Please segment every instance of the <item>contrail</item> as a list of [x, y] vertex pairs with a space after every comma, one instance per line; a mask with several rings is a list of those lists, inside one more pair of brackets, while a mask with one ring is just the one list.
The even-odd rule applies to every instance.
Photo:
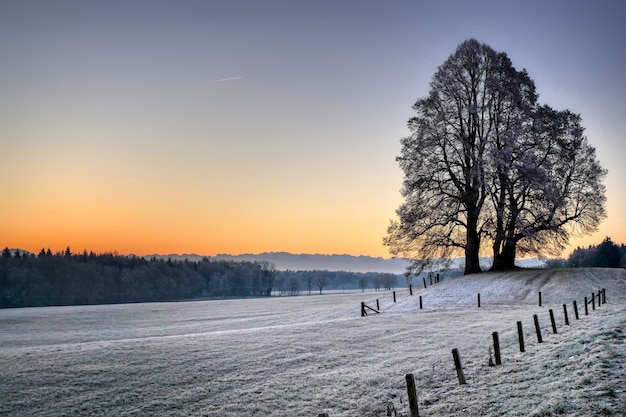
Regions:
[[212, 81], [215, 82], [221, 82], [237, 80], [245, 78], [241, 76], [235, 76], [237, 77], [232, 77], [219, 79]]

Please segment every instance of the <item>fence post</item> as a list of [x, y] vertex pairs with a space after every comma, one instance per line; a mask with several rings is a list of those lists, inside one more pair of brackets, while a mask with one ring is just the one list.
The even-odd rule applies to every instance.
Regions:
[[395, 304], [396, 302], [396, 291], [393, 291], [393, 300]]
[[410, 373], [405, 376], [406, 380], [408, 397], [409, 398], [409, 402], [411, 417], [419, 417], [418, 402], [414, 375]]
[[430, 285], [434, 284], [433, 283], [432, 278], [432, 274], [430, 274], [429, 277]]
[[552, 328], [554, 334], [557, 334], [556, 322], [555, 321], [554, 313], [552, 309], [549, 309], [549, 313], [551, 322]]
[[584, 309], [585, 311], [585, 315], [588, 315], [588, 299], [585, 295], [584, 300], [585, 307]]
[[365, 303], [363, 302], [361, 302], [361, 317], [364, 317], [366, 314], [365, 307]]
[[423, 283], [425, 290], [427, 287], [426, 283], [426, 279], [424, 276], [423, 279]]
[[598, 307], [600, 307], [602, 303], [601, 302], [601, 298], [602, 290], [598, 290], [597, 301], [598, 299]]
[[543, 342], [542, 339], [541, 330], [538, 319], [537, 314], [533, 315], [533, 318], [535, 326], [536, 333], [537, 335], [538, 343], [542, 343]]
[[596, 293], [592, 292], [591, 300], [592, 306], [592, 310], [595, 310], [595, 294]]
[[521, 321], [517, 321], [518, 336], [520, 349], [520, 352], [525, 352], [524, 341], [524, 336], [523, 332], [522, 323]]
[[376, 299], [377, 311], [380, 311], [379, 301], [380, 300]]
[[604, 305], [606, 302], [606, 289], [602, 289], [602, 301]]
[[566, 304], [563, 304], [564, 315], [565, 321], [565, 325], [569, 325], [569, 322], [567, 308]]
[[436, 282], [439, 283], [440, 281], [439, 273], [437, 273], [436, 276]]
[[409, 291], [411, 296], [413, 295], [412, 285], [410, 283], [409, 287]]
[[455, 348], [453, 350], [452, 348], [452, 353], [458, 378], [459, 380], [459, 384], [462, 385], [467, 384], [464, 375], [458, 350], [459, 349]]
[[478, 305], [479, 309], [481, 307], [481, 303], [480, 294], [479, 292], [477, 298]]
[[494, 332], [492, 333], [494, 348], [495, 364], [497, 365], [501, 365], [501, 357], [500, 350], [499, 337], [498, 332]]
[[538, 294], [539, 301], [539, 305], [541, 308], [542, 304], [542, 294], [540, 290]]
[[422, 301], [422, 297], [420, 294], [419, 299], [419, 308], [422, 309], [423, 307]]
[[579, 320], [579, 315], [577, 306], [577, 302], [575, 299], [573, 302], [573, 305], [575, 317], [576, 320]]

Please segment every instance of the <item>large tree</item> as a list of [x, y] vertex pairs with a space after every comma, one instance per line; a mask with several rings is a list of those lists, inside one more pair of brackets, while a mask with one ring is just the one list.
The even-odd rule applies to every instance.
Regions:
[[486, 218], [481, 214], [489, 191], [486, 176], [486, 155], [498, 115], [495, 108], [497, 95], [504, 88], [496, 82], [501, 74], [514, 71], [506, 55], [497, 53], [491, 48], [472, 39], [462, 43], [434, 74], [429, 95], [415, 103], [416, 116], [410, 119], [408, 125], [411, 135], [401, 140], [401, 154], [397, 159], [405, 175], [402, 192], [405, 202], [397, 209], [398, 221], [392, 221], [384, 241], [391, 253], [412, 259], [414, 269], [419, 269], [433, 260], [444, 259], [463, 253], [465, 257], [465, 273], [480, 272], [479, 255], [481, 239], [485, 232]]
[[604, 215], [603, 171], [595, 159], [594, 151], [583, 136], [578, 117], [568, 112], [558, 112], [538, 105], [534, 84], [525, 70], [516, 71], [505, 53], [498, 53], [488, 46], [471, 39], [462, 43], [434, 74], [428, 96], [417, 101], [413, 107], [417, 114], [408, 121], [410, 135], [401, 141], [401, 154], [397, 159], [405, 175], [402, 192], [405, 199], [397, 211], [398, 219], [392, 221], [384, 241], [393, 255], [413, 259], [412, 266], [415, 271], [434, 261], [465, 254], [465, 274], [480, 272], [479, 256], [482, 244], [489, 243], [493, 252], [495, 270], [513, 267], [517, 251], [528, 253], [561, 248], [572, 230], [588, 231], [595, 228]]
[[495, 227], [493, 237], [493, 270], [512, 269], [517, 253], [539, 255], [547, 254], [558, 255], [567, 243], [572, 233], [588, 233], [594, 231], [605, 216], [605, 197], [603, 180], [606, 174], [595, 157], [595, 149], [589, 145], [580, 123], [580, 117], [568, 111], [558, 111], [543, 105], [532, 113], [532, 125], [517, 138], [506, 152], [496, 151], [494, 160], [496, 165], [506, 167], [497, 170], [507, 174], [494, 177], [493, 192]]

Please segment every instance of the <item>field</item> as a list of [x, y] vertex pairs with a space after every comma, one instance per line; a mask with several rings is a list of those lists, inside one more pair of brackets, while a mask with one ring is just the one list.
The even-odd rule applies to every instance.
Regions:
[[[395, 304], [390, 291], [238, 300], [17, 309], [0, 310], [0, 416], [315, 416], [325, 412], [332, 416], [386, 416], [387, 406], [393, 406], [399, 415], [409, 415], [405, 379], [407, 373], [415, 374], [421, 416], [626, 416], [626, 270], [590, 269], [582, 270], [531, 270], [448, 279], [425, 289], [415, 282], [413, 297], [406, 288], [398, 289]], [[584, 316], [583, 297], [606, 287], [607, 302]], [[499, 331], [503, 365], [489, 367], [493, 331]], [[459, 385], [451, 353], [452, 348], [459, 348], [468, 385]], [[375, 307], [378, 298], [383, 312], [360, 318], [360, 302]], [[516, 321], [523, 321], [527, 352], [519, 352]], [[537, 343], [532, 314], [538, 314], [544, 343]], [[554, 309], [558, 333], [554, 335], [547, 310]], [[578, 301], [580, 320], [575, 320], [571, 301]], [[564, 325], [563, 303], [567, 304], [570, 326]], [[538, 291], [542, 292], [543, 306], [538, 306]], [[481, 307], [477, 308], [477, 293], [481, 293]], [[423, 300], [423, 309], [419, 310], [419, 295]]]

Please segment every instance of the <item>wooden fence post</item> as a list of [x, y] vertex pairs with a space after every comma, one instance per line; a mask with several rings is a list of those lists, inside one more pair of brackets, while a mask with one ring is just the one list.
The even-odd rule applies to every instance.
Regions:
[[440, 281], [440, 277], [438, 272], [436, 275], [436, 282], [439, 283]]
[[494, 348], [495, 364], [497, 365], [501, 365], [501, 357], [500, 350], [499, 337], [498, 332], [494, 332], [492, 333]]
[[602, 290], [598, 290], [597, 301], [598, 299], [598, 307], [600, 307], [602, 303], [601, 302], [601, 298]]
[[393, 291], [393, 300], [395, 304], [396, 302], [396, 291]]
[[564, 316], [565, 321], [565, 325], [569, 325], [569, 322], [567, 308], [566, 304], [563, 304]]
[[426, 279], [424, 276], [423, 279], [423, 283], [425, 290], [427, 287], [426, 283]]
[[518, 336], [520, 349], [520, 352], [525, 352], [524, 341], [524, 336], [523, 332], [522, 323], [521, 321], [517, 321]]
[[584, 303], [585, 307], [584, 309], [585, 311], [585, 315], [588, 315], [588, 298], [586, 297], [584, 297]]
[[541, 329], [539, 323], [537, 315], [535, 315], [537, 314], [533, 315], [533, 318], [535, 326], [536, 333], [538, 341], [538, 343], [542, 343], [543, 342], [541, 333]]
[[361, 302], [361, 317], [364, 317], [366, 314], [365, 307], [365, 303], [363, 302]]
[[409, 291], [411, 296], [413, 295], [412, 285], [410, 283], [409, 287]]
[[593, 291], [592, 294], [591, 300], [592, 306], [592, 310], [595, 310], [595, 294]]
[[376, 299], [377, 310], [380, 311], [379, 301], [380, 300]]
[[606, 289], [602, 289], [602, 301], [604, 305], [606, 302]]
[[458, 378], [459, 380], [459, 384], [462, 385], [467, 384], [464, 375], [462, 367], [461, 362], [460, 356], [457, 348], [453, 348], [455, 349], [452, 349], [452, 353]]
[[418, 402], [415, 381], [413, 374], [409, 373], [404, 377], [406, 378], [407, 390], [409, 401], [409, 405], [410, 409], [411, 417], [419, 417]]
[[480, 293], [478, 293], [477, 299], [478, 307], [480, 308], [481, 306]]
[[577, 302], [575, 299], [573, 302], [573, 305], [575, 317], [576, 320], [579, 320], [579, 315], [577, 306]]
[[554, 313], [552, 309], [549, 309], [549, 313], [551, 322], [552, 328], [554, 334], [557, 334], [556, 322], [555, 321]]
[[432, 278], [432, 274], [430, 274], [429, 277], [430, 285], [434, 284], [433, 283]]
[[542, 294], [540, 290], [538, 294], [539, 301], [539, 305], [541, 308], [542, 304]]
[[419, 308], [422, 309], [423, 307], [422, 301], [422, 297], [420, 294], [419, 299]]

